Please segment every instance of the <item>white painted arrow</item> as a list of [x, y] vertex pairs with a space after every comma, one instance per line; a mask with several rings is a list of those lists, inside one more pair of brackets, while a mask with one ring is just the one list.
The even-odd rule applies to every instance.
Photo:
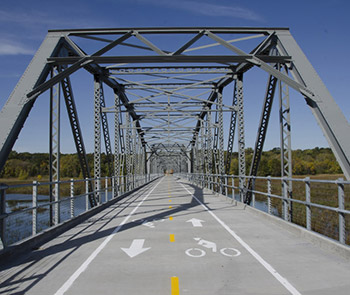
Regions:
[[202, 227], [202, 224], [200, 223], [204, 222], [204, 221], [194, 218], [191, 219], [185, 222], [191, 222], [194, 227]]
[[132, 258], [150, 249], [152, 247], [144, 248], [143, 247], [145, 240], [146, 239], [134, 239], [130, 247], [128, 248], [121, 248], [128, 256]]

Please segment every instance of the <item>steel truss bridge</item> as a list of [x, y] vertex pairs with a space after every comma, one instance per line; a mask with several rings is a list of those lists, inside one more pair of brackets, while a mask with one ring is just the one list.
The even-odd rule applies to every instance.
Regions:
[[[250, 204], [254, 202], [255, 185], [274, 100], [278, 106], [280, 126], [281, 180], [282, 184], [283, 218], [289, 222], [293, 219], [292, 173], [290, 99], [289, 90], [294, 89], [305, 100], [329, 144], [346, 178], [350, 180], [350, 139], [344, 134], [350, 134], [350, 125], [329, 92], [287, 28], [135, 28], [50, 30], [0, 113], [0, 170], [2, 169], [35, 103], [43, 93], [49, 92], [50, 102], [49, 146], [50, 160], [50, 206], [50, 221], [52, 225], [60, 224], [60, 187], [65, 183], [61, 181], [60, 168], [61, 100], [64, 101], [83, 177], [87, 201], [86, 209], [93, 208], [109, 200], [108, 193], [110, 188], [113, 199], [144, 185], [160, 175], [169, 174], [184, 175], [195, 184], [222, 195], [229, 195], [236, 188], [243, 203]], [[261, 111], [250, 169], [246, 169], [245, 148], [244, 88], [249, 87], [244, 82], [244, 75], [255, 67], [267, 73], [266, 90], [261, 96]], [[83, 82], [93, 84], [91, 99], [84, 98], [94, 111], [93, 125], [94, 145], [94, 166], [89, 167], [82, 129], [78, 118], [85, 115], [77, 108], [74, 92], [74, 75], [83, 71], [91, 75], [91, 79]], [[339, 215], [339, 242], [345, 243], [345, 215], [350, 213], [344, 207], [344, 182], [333, 183], [338, 186], [340, 208], [334, 209]], [[237, 144], [239, 172], [236, 187], [233, 177], [229, 176], [235, 140]], [[101, 175], [101, 153], [105, 153], [108, 161], [108, 175]], [[1, 224], [4, 230], [6, 214], [2, 209]], [[311, 211], [308, 211], [307, 229], [311, 228]], [[310, 210], [310, 194], [303, 204]], [[44, 184], [34, 183], [33, 196], [37, 194], [37, 187]], [[32, 209], [36, 219], [37, 198]], [[33, 236], [37, 232], [33, 218]], [[5, 195], [6, 187], [2, 186], [0, 190]], [[229, 117], [229, 122], [224, 122], [224, 116]], [[271, 189], [266, 195], [272, 197]], [[5, 239], [3, 230], [2, 234], [3, 244]], [[73, 190], [71, 200], [75, 199]]]

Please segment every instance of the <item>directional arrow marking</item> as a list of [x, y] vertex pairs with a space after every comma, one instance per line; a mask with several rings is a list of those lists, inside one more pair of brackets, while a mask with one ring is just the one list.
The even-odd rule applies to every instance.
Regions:
[[200, 223], [204, 222], [204, 221], [194, 218], [191, 219], [185, 222], [191, 222], [194, 227], [202, 227], [202, 224]]
[[130, 247], [128, 248], [121, 248], [128, 256], [132, 258], [150, 249], [152, 247], [144, 248], [143, 247], [145, 240], [146, 239], [134, 239]]

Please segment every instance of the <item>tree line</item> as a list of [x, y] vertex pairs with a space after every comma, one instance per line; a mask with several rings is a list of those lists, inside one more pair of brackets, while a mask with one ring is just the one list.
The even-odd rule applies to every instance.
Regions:
[[[292, 151], [292, 171], [293, 175], [305, 175], [328, 174], [341, 174], [342, 171], [333, 153], [330, 148], [323, 148], [315, 147], [317, 148], [301, 150], [299, 149]], [[275, 148], [271, 150], [263, 152], [261, 158], [258, 172], [258, 176], [281, 176], [281, 157], [280, 148]], [[248, 175], [254, 152], [252, 148], [248, 148], [246, 151], [246, 175]], [[238, 153], [234, 153], [230, 168], [230, 174], [238, 174]]]
[[[18, 153], [12, 150], [3, 169], [0, 173], [0, 178], [16, 178], [23, 180], [32, 177], [44, 177], [49, 175], [49, 153], [30, 153], [26, 152], [22, 153]], [[61, 177], [83, 178], [82, 171], [77, 154], [60, 154], [60, 173]], [[102, 175], [107, 175], [108, 167], [108, 161], [106, 155], [102, 153], [101, 158], [101, 169]], [[93, 171], [94, 155], [91, 153], [87, 155], [88, 164], [91, 170], [91, 174], [93, 177]]]
[[[300, 149], [292, 151], [292, 161], [293, 175], [337, 174], [342, 173], [341, 169], [334, 156], [330, 148], [316, 148], [312, 149], [300, 150]], [[0, 178], [16, 178], [24, 180], [30, 177], [44, 177], [49, 175], [49, 153], [18, 153], [12, 150], [4, 167], [0, 174]], [[276, 148], [262, 153], [258, 174], [260, 176], [281, 176], [281, 169], [280, 148]], [[82, 178], [82, 174], [77, 154], [60, 154], [60, 169], [61, 177], [65, 177]], [[252, 148], [246, 148], [246, 173], [248, 176], [254, 150]], [[231, 161], [230, 174], [238, 174], [238, 154], [234, 153]], [[108, 175], [108, 161], [106, 155], [102, 153], [101, 158], [101, 171], [102, 175]], [[88, 163], [91, 168], [91, 174], [93, 177], [93, 154], [87, 154]]]

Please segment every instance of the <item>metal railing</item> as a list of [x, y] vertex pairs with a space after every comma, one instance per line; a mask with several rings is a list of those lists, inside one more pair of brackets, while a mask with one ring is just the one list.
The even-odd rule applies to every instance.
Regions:
[[200, 174], [187, 174], [183, 176], [193, 183], [203, 188], [207, 188], [211, 190], [215, 193], [219, 193], [225, 195], [233, 200], [244, 202], [245, 194], [248, 192], [247, 185], [248, 180], [252, 178], [255, 184], [255, 188], [249, 191], [252, 193], [251, 206], [288, 221], [304, 227], [308, 230], [317, 232], [338, 241], [342, 244], [350, 245], [350, 182], [340, 178], [336, 180], [331, 180], [311, 179], [309, 176], [303, 179], [274, 177], [257, 177], [243, 176], [245, 187], [239, 187], [239, 182], [240, 176], [232, 175]]
[[[46, 229], [61, 223], [66, 220], [76, 217], [87, 211], [92, 209], [89, 201], [89, 197], [92, 193], [97, 199], [99, 206], [107, 202], [143, 185], [161, 176], [157, 174], [149, 174], [147, 175], [136, 175], [129, 177], [121, 176], [117, 179], [116, 177], [108, 177], [77, 180], [72, 179], [58, 182], [43, 182], [33, 181], [32, 183], [15, 185], [0, 184], [0, 234], [2, 246], [4, 248], [20, 241], [34, 236]], [[50, 201], [50, 186], [58, 186], [61, 195], [58, 201]], [[89, 182], [94, 182], [97, 181], [96, 189], [89, 191]], [[25, 193], [12, 193], [19, 190], [28, 192], [30, 190], [31, 194]]]

